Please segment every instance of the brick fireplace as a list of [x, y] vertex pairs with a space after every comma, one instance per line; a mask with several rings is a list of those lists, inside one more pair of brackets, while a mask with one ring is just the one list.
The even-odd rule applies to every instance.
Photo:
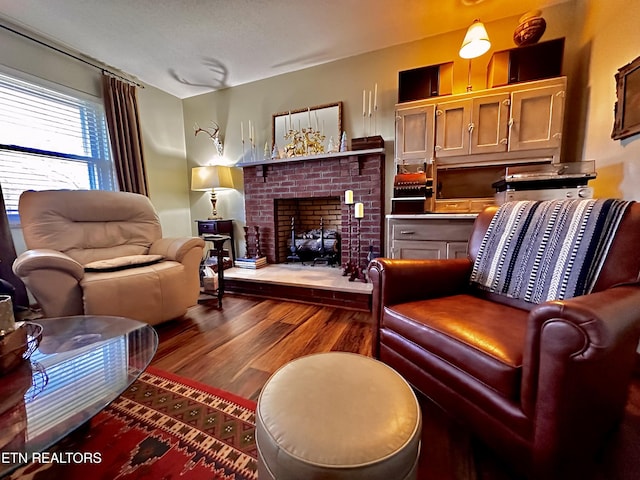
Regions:
[[[275, 212], [277, 201], [286, 200], [285, 205], [299, 205], [287, 201], [295, 200], [312, 203], [316, 199], [323, 202], [328, 199], [339, 204], [339, 213], [327, 211], [327, 216], [331, 218], [331, 227], [341, 231], [341, 246], [343, 263], [348, 257], [349, 240], [348, 227], [349, 209], [344, 203], [344, 190], [354, 190], [354, 202], [363, 202], [365, 212], [361, 224], [362, 260], [366, 257], [369, 245], [373, 246], [374, 255], [381, 255], [384, 250], [383, 240], [384, 220], [384, 149], [376, 149], [359, 152], [345, 152], [323, 156], [308, 157], [300, 159], [285, 159], [256, 164], [247, 163], [243, 164], [246, 222], [249, 229], [249, 252], [254, 255], [254, 241], [252, 233], [256, 225], [260, 227], [261, 250], [269, 263], [284, 263], [282, 241], [287, 238], [283, 228], [285, 214]], [[352, 226], [355, 232], [355, 221], [352, 216]], [[356, 247], [355, 235], [352, 246]], [[339, 222], [335, 220], [334, 216], [339, 218]]]

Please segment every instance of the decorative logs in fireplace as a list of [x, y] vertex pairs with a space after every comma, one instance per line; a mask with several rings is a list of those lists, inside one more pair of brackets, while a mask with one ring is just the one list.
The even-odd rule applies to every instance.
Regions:
[[295, 220], [293, 216], [291, 219], [291, 237], [287, 242], [287, 246], [291, 254], [287, 256], [287, 262], [293, 262], [310, 263], [314, 265], [320, 264], [332, 266], [340, 264], [340, 233], [336, 230], [324, 228], [324, 223], [322, 217], [320, 220], [320, 228], [301, 232], [296, 232], [295, 227]]

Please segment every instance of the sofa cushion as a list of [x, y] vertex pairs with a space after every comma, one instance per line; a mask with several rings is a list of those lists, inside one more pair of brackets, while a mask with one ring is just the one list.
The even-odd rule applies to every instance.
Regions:
[[159, 255], [131, 255], [91, 262], [84, 265], [85, 271], [95, 272], [98, 271], [115, 271], [149, 265], [156, 263], [163, 260], [165, 256]]
[[471, 295], [462, 294], [448, 297], [423, 300], [385, 307], [382, 328], [391, 330], [424, 349], [426, 353], [436, 355], [454, 367], [464, 372], [493, 389], [508, 399], [519, 399], [522, 373], [522, 364], [528, 311], [488, 301]]

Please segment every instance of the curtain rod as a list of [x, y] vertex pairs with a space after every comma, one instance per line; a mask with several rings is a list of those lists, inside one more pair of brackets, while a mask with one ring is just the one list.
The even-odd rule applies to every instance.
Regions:
[[79, 61], [117, 78], [141, 88], [144, 88], [144, 86], [119, 74], [112, 71], [102, 66], [97, 65], [85, 59], [70, 53], [47, 43], [36, 38], [34, 38], [24, 33], [4, 25], [0, 25], [2, 28], [50, 49]]

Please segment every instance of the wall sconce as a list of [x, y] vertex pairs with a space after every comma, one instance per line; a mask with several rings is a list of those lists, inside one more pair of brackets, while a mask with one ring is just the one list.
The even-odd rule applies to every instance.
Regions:
[[469, 59], [468, 74], [468, 80], [467, 91], [472, 91], [471, 78], [471, 59], [479, 57], [488, 51], [491, 45], [486, 29], [483, 23], [476, 19], [468, 29], [464, 38], [459, 52], [459, 56], [464, 59]]
[[234, 188], [230, 167], [215, 165], [213, 166], [196, 167], [192, 168], [191, 191], [210, 191], [210, 199], [212, 206], [212, 212], [208, 219], [219, 219], [216, 207], [217, 200], [215, 190], [225, 190]]

